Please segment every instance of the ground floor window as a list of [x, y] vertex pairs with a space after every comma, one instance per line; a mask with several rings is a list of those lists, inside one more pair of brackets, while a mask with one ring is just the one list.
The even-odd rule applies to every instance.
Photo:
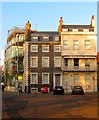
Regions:
[[31, 88], [31, 93], [35, 93], [38, 92], [38, 88]]
[[30, 79], [30, 83], [33, 84], [38, 84], [38, 73], [31, 73]]
[[85, 80], [86, 84], [90, 84], [91, 76], [90, 74], [85, 74]]
[[42, 73], [42, 84], [49, 84], [49, 73]]

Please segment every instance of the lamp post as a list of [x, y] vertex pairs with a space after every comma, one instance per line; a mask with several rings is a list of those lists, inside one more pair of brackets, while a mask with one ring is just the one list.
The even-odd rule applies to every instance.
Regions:
[[66, 80], [66, 95], [67, 93], [67, 78]]

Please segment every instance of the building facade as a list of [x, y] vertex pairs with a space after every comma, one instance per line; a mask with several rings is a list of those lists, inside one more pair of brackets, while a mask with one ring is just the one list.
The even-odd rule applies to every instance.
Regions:
[[[83, 87], [85, 92], [93, 92], [97, 91], [97, 62], [96, 41], [96, 34], [94, 20], [94, 16], [92, 16], [90, 25], [67, 25], [63, 24], [62, 16], [59, 21], [58, 31], [41, 31], [31, 30], [31, 25], [28, 21], [24, 29], [13, 31], [8, 37], [7, 42], [7, 46], [13, 39], [17, 39], [14, 45], [11, 43], [11, 45], [6, 48], [5, 53], [5, 65], [6, 75], [9, 73], [7, 73], [7, 69], [11, 69], [12, 67], [16, 70], [14, 74], [14, 69], [12, 69], [11, 76], [13, 77], [9, 80], [13, 79], [15, 84], [17, 78], [17, 81], [21, 81], [23, 89], [27, 92], [31, 92], [40, 91], [41, 86], [43, 85], [48, 87], [49, 91], [52, 91], [53, 87], [57, 86], [58, 85], [63, 86], [65, 90], [65, 92], [71, 92], [73, 86], [78, 85], [84, 86]], [[11, 54], [9, 53], [14, 53], [11, 55], [18, 54], [14, 57], [10, 56], [9, 60], [7, 57]], [[8, 82], [7, 78], [7, 76], [6, 79]], [[21, 53], [21, 58], [20, 56]]]
[[97, 72], [97, 63], [96, 54], [97, 56], [96, 47], [96, 33], [94, 21], [94, 16], [92, 16], [90, 25], [61, 25], [62, 18], [60, 22], [61, 29], [60, 33], [61, 39], [61, 45], [62, 49], [61, 50], [62, 64], [63, 82], [63, 86], [66, 87], [67, 91], [71, 92], [73, 86], [78, 85], [84, 86], [83, 87], [85, 92], [93, 92], [97, 91]]
[[7, 44], [5, 48], [4, 59], [4, 70], [5, 80], [6, 86], [15, 88], [17, 87], [17, 83], [20, 82], [22, 82], [23, 78], [23, 71], [24, 73], [23, 64], [23, 45], [25, 44], [23, 44], [25, 40], [25, 29], [22, 27], [16, 27], [12, 28], [12, 29], [8, 31]]
[[99, 92], [99, 52], [97, 52], [97, 85], [98, 87], [97, 88]]

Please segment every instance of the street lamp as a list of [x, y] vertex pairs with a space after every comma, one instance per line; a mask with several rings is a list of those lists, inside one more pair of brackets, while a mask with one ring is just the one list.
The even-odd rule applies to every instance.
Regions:
[[67, 78], [66, 80], [66, 95], [67, 93]]

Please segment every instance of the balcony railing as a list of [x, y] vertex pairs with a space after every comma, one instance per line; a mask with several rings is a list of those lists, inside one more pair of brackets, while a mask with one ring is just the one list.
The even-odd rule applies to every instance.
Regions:
[[95, 66], [63, 66], [62, 69], [64, 71], [97, 71], [97, 67]]

